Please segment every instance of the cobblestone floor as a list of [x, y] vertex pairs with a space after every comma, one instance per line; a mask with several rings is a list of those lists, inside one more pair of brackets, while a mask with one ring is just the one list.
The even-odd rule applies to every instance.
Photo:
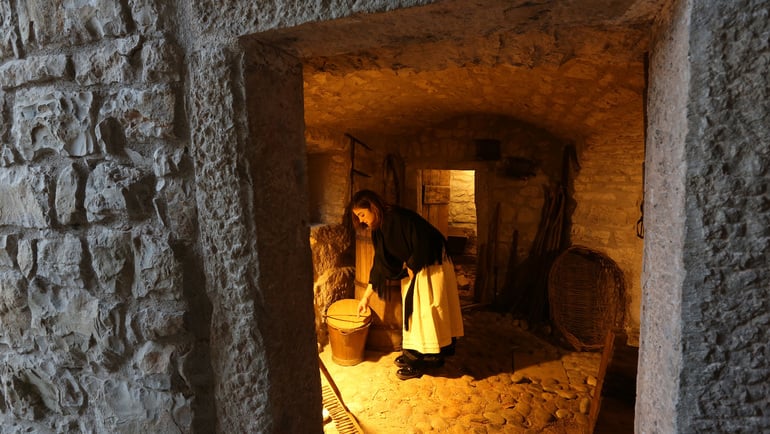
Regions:
[[[513, 319], [510, 315], [478, 310], [465, 310], [464, 314], [465, 336], [458, 341], [456, 355], [447, 359], [445, 366], [429, 372], [421, 378], [402, 381], [395, 376], [396, 368], [393, 362], [399, 353], [366, 352], [364, 361], [354, 366], [339, 366], [333, 362], [329, 344], [322, 349], [321, 357], [330, 372], [346, 404], [367, 434], [397, 434], [435, 432], [460, 433], [549, 433], [584, 434], [589, 430], [588, 413], [602, 354], [595, 352], [574, 352], [555, 346], [527, 331], [524, 323]], [[325, 424], [324, 433], [333, 434], [337, 432], [334, 422]]]

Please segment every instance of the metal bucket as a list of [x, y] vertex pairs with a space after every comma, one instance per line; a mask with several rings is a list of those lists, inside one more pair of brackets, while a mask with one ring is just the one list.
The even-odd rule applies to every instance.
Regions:
[[357, 314], [358, 300], [352, 299], [344, 299], [334, 302], [327, 310], [326, 319], [333, 360], [337, 365], [350, 366], [360, 363], [364, 358], [364, 350], [371, 320], [371, 310], [367, 309], [364, 315]]

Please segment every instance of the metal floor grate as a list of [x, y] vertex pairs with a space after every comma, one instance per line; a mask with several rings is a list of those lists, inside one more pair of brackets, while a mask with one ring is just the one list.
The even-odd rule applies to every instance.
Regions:
[[353, 415], [347, 408], [342, 400], [341, 395], [329, 372], [322, 361], [319, 356], [319, 362], [322, 382], [322, 402], [323, 406], [330, 414], [334, 422], [337, 429], [340, 434], [364, 434], [364, 432]]

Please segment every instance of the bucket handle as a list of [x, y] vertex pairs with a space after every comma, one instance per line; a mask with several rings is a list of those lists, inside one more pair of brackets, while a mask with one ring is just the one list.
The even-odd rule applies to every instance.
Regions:
[[[336, 315], [325, 315], [324, 319], [325, 319], [328, 325], [328, 317], [342, 322], [359, 323], [362, 317], [357, 314], [338, 314]], [[363, 318], [364, 324], [353, 329], [337, 329], [339, 333], [343, 335], [347, 335], [358, 331], [369, 326], [372, 320], [370, 315]], [[356, 320], [346, 319], [347, 318], [357, 318]], [[369, 312], [369, 308], [367, 308], [367, 312]]]
[[337, 329], [337, 330], [341, 335], [345, 336], [351, 334], [352, 334], [368, 327], [369, 327], [369, 323], [364, 324], [364, 325], [354, 329]]

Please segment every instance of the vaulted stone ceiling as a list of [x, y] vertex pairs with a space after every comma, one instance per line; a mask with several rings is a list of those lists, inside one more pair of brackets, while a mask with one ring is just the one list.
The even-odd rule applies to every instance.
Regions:
[[667, 0], [446, 0], [427, 5], [377, 14], [356, 16], [261, 34], [259, 39], [288, 50], [303, 60], [306, 124], [309, 129], [333, 132], [350, 132], [361, 136], [407, 134], [458, 115], [469, 114], [505, 115], [539, 126], [565, 138], [580, 140], [614, 131], [621, 135], [630, 128], [643, 131], [644, 58], [653, 21]]

